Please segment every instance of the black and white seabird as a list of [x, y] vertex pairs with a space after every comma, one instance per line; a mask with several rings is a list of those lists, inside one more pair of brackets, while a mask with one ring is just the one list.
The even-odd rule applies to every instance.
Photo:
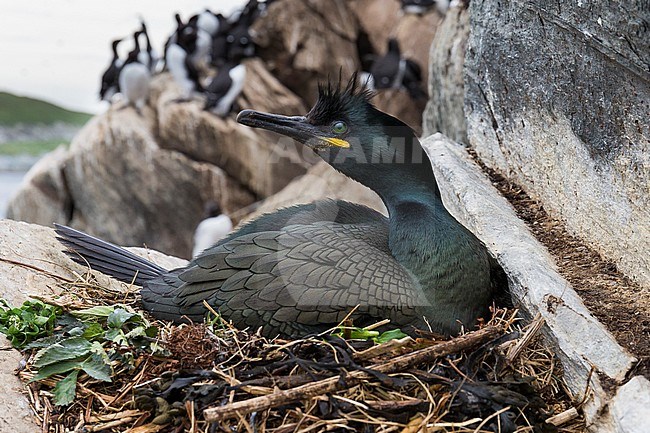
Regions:
[[242, 91], [244, 86], [246, 75], [246, 69], [244, 65], [233, 61], [229, 61], [220, 68], [217, 74], [205, 90], [206, 100], [204, 109], [213, 113], [222, 118], [227, 116], [231, 111], [236, 99]]
[[245, 23], [239, 23], [231, 30], [226, 39], [228, 44], [228, 58], [232, 59], [235, 58], [250, 58], [255, 56], [256, 48], [249, 31], [249, 25]]
[[101, 100], [110, 101], [115, 94], [119, 92], [119, 75], [123, 62], [119, 57], [117, 50], [117, 48], [122, 39], [118, 39], [111, 42], [113, 57], [110, 64], [102, 76], [101, 82], [101, 86], [99, 94]]
[[193, 28], [196, 35], [196, 41], [194, 50], [190, 54], [190, 60], [196, 69], [199, 70], [207, 65], [210, 59], [212, 47], [212, 35], [199, 26], [199, 19], [200, 15], [195, 15], [190, 18], [187, 25]]
[[195, 258], [208, 248], [213, 246], [219, 241], [227, 236], [233, 229], [232, 221], [228, 215], [222, 214], [219, 204], [213, 201], [209, 201], [204, 208], [204, 218], [197, 226], [194, 233], [193, 242], [193, 248], [192, 257]]
[[209, 10], [210, 9], [205, 9], [204, 11], [197, 15], [197, 27], [208, 33], [212, 37], [216, 36], [216, 35], [220, 30], [223, 25], [227, 20], [222, 14], [216, 14]]
[[255, 56], [256, 48], [250, 33], [250, 27], [266, 8], [269, 3], [265, 2], [262, 3], [257, 0], [250, 0], [245, 7], [231, 15], [223, 26], [213, 40], [212, 53], [212, 64], [217, 67], [230, 60], [236, 59], [249, 58]]
[[207, 8], [206, 10], [197, 15], [196, 26], [205, 32], [210, 35], [208, 58], [213, 66], [220, 66], [227, 58], [227, 45], [226, 38], [231, 25], [221, 13], [215, 14]]
[[220, 30], [215, 36], [212, 41], [211, 56], [211, 65], [217, 67], [222, 66], [228, 59], [228, 37], [231, 23], [226, 22], [224, 26], [221, 26]]
[[158, 55], [153, 48], [150, 39], [145, 22], [141, 19], [141, 34], [145, 37], [146, 45], [146, 50], [141, 50], [139, 57], [140, 62], [144, 64], [149, 68], [151, 72], [154, 72], [157, 66], [159, 60]]
[[416, 62], [402, 57], [398, 41], [391, 37], [388, 42], [388, 46], [387, 53], [382, 57], [376, 59], [370, 69], [371, 78], [367, 84], [375, 89], [406, 89], [414, 99], [418, 99], [426, 97], [426, 93], [421, 89], [422, 75], [421, 68]]
[[196, 48], [197, 34], [196, 29], [192, 26], [183, 23], [179, 15], [176, 14], [177, 27], [176, 31], [168, 41], [165, 52], [165, 64], [175, 81], [180, 87], [182, 91], [181, 100], [190, 98], [193, 91], [202, 91], [203, 89], [199, 79], [199, 73], [192, 61], [190, 59], [190, 54], [194, 52]]
[[134, 34], [135, 47], [129, 54], [120, 71], [119, 78], [119, 85], [121, 93], [125, 97], [127, 104], [135, 107], [138, 112], [145, 106], [149, 93], [149, 86], [151, 75], [149, 68], [138, 60], [140, 52], [140, 47], [138, 39], [142, 31], [139, 31]]

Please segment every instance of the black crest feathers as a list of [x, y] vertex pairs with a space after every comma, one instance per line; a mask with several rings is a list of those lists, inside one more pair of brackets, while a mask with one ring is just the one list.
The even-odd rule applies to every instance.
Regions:
[[355, 71], [344, 88], [340, 72], [338, 82], [328, 80], [327, 84], [319, 83], [318, 88], [318, 100], [314, 106], [307, 115], [308, 119], [315, 123], [319, 123], [340, 118], [351, 110], [358, 107], [370, 104], [370, 99], [375, 95], [363, 84], [359, 83], [358, 75]]

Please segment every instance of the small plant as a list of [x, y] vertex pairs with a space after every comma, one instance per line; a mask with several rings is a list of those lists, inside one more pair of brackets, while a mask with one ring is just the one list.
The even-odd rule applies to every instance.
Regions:
[[369, 330], [365, 328], [353, 327], [339, 327], [334, 335], [347, 339], [362, 340], [371, 340], [378, 344], [382, 344], [394, 339], [400, 339], [408, 336], [399, 329], [394, 329], [380, 333], [379, 331]]
[[31, 300], [25, 301], [21, 307], [11, 308], [6, 299], [0, 299], [0, 332], [6, 335], [13, 347], [19, 349], [23, 348], [31, 342], [42, 337], [49, 335], [53, 332], [57, 318], [62, 314], [62, 308], [50, 305], [37, 300]]
[[15, 348], [38, 349], [32, 365], [37, 371], [31, 382], [42, 380], [57, 375], [66, 375], [57, 382], [53, 390], [55, 405], [68, 405], [74, 400], [79, 373], [83, 372], [94, 379], [111, 383], [114, 365], [132, 366], [136, 355], [143, 352], [157, 353], [163, 351], [155, 338], [158, 334], [158, 328], [149, 324], [143, 316], [134, 312], [123, 306], [98, 306], [63, 314], [61, 309], [38, 301], [28, 301], [18, 308], [9, 308], [6, 301], [2, 301], [7, 308], [0, 313], [0, 331], [7, 334]]

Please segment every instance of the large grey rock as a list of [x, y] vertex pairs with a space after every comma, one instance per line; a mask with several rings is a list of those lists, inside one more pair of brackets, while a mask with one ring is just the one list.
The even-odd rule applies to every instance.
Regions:
[[469, 11], [464, 7], [457, 6], [448, 9], [444, 19], [437, 29], [431, 45], [429, 60], [429, 72], [428, 87], [429, 99], [423, 117], [423, 136], [428, 136], [436, 132], [440, 132], [457, 142], [468, 144], [467, 128], [464, 110], [464, 69], [466, 47], [470, 29], [469, 22]]
[[[614, 431], [629, 433], [642, 433], [647, 432], [648, 426], [650, 426], [650, 381], [643, 377], [639, 376], [635, 376], [617, 390], [609, 405], [610, 412], [604, 416], [609, 416], [610, 420], [602, 425], [595, 425], [594, 430], [598, 432], [606, 433]], [[647, 410], [639, 411], [638, 408], [644, 408]]]
[[41, 431], [31, 413], [29, 402], [25, 394], [26, 392], [23, 385], [15, 374], [14, 370], [18, 368], [22, 357], [18, 351], [13, 350], [9, 350], [10, 344], [4, 336], [0, 334], [0, 431], [4, 432], [21, 433], [35, 433]]
[[[543, 332], [562, 364], [566, 382], [576, 401], [581, 401], [586, 390], [589, 390], [582, 408], [588, 424], [593, 431], [634, 432], [629, 428], [631, 420], [645, 420], [645, 426], [650, 422], [646, 402], [650, 397], [648, 387], [626, 387], [625, 403], [610, 407], [610, 400], [600, 381], [604, 378], [615, 384], [623, 383], [637, 360], [617, 344], [612, 335], [591, 315], [569, 283], [560, 276], [550, 255], [516, 215], [514, 210], [492, 185], [464, 148], [440, 134], [436, 134], [424, 140], [423, 145], [431, 160], [445, 205], [455, 217], [482, 240], [507, 274], [513, 299], [525, 316], [530, 318], [539, 313], [546, 320]], [[597, 430], [615, 421], [629, 427], [610, 430]], [[612, 411], [621, 410], [627, 420]]]
[[47, 225], [57, 222], [70, 225], [117, 244], [144, 245], [185, 257], [190, 257], [193, 230], [202, 218], [203, 204], [209, 201], [217, 201], [227, 211], [233, 211], [253, 202], [252, 194], [214, 165], [195, 161], [178, 152], [161, 149], [155, 141], [153, 112], [147, 110], [144, 116], [137, 116], [131, 109], [112, 109], [88, 124], [73, 141], [68, 152], [50, 157], [31, 171], [23, 188], [9, 205], [9, 216], [15, 219]]
[[268, 65], [272, 73], [286, 86], [310, 105], [316, 101], [318, 82], [338, 77], [340, 70], [345, 78], [360, 67], [357, 57], [356, 40], [358, 29], [355, 17], [351, 12], [345, 0], [281, 0], [270, 6], [267, 14], [254, 24], [251, 30], [253, 38], [259, 47], [259, 55]]
[[550, 214], [564, 221], [569, 231], [583, 239], [617, 264], [620, 270], [650, 288], [650, 125], [650, 52], [647, 1], [615, 2], [570, 2], [473, 0], [470, 5], [471, 33], [467, 49], [465, 110], [467, 115], [469, 141], [484, 162], [514, 180], [532, 196], [541, 201]]
[[144, 245], [182, 257], [191, 257], [193, 230], [202, 218], [203, 204], [210, 201], [219, 202], [225, 211], [229, 212], [252, 203], [253, 196], [219, 168], [213, 165], [195, 161], [178, 152], [161, 149], [156, 142], [149, 119], [126, 114], [126, 111], [111, 111], [102, 125], [86, 130], [87, 134], [81, 134], [72, 142], [70, 159], [65, 167], [65, 174], [74, 207], [70, 223], [74, 226], [121, 245]]
[[[310, 164], [295, 151], [295, 146], [286, 146], [276, 134], [243, 126], [236, 123], [234, 115], [222, 119], [203, 110], [203, 101], [180, 103], [173, 102], [180, 96], [179, 90], [170, 82], [170, 78], [165, 75], [155, 80], [152, 102], [157, 111], [158, 142], [163, 148], [176, 150], [198, 161], [205, 161], [220, 167], [230, 176], [260, 197], [266, 197], [280, 190], [294, 178], [306, 172]], [[237, 103], [243, 108], [253, 108], [257, 110], [289, 115], [304, 114], [307, 110], [301, 100], [270, 74], [259, 59], [253, 59], [246, 62], [247, 76], [243, 92]]]

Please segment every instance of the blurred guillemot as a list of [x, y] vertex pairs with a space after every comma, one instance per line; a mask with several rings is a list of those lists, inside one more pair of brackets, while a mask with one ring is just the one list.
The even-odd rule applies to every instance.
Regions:
[[127, 102], [126, 106], [133, 105], [139, 113], [146, 103], [148, 96], [150, 79], [151, 75], [148, 66], [139, 61], [139, 57], [141, 51], [138, 39], [142, 31], [139, 31], [134, 34], [135, 47], [129, 54], [120, 71], [119, 78], [119, 86], [120, 90]]
[[122, 39], [119, 39], [112, 41], [112, 47], [113, 57], [108, 67], [102, 76], [101, 82], [101, 86], [99, 94], [101, 100], [110, 101], [115, 94], [119, 92], [119, 83], [118, 79], [123, 62], [119, 57], [117, 50], [117, 48]]
[[187, 25], [193, 28], [196, 35], [196, 41], [194, 50], [190, 54], [190, 60], [195, 68], [199, 70], [207, 65], [210, 59], [212, 42], [212, 36], [205, 30], [199, 26], [199, 15], [194, 15], [189, 20]]
[[416, 62], [402, 57], [398, 41], [391, 37], [388, 42], [388, 46], [387, 53], [382, 57], [376, 59], [370, 69], [371, 77], [368, 84], [376, 89], [406, 89], [413, 98], [418, 99], [426, 97], [426, 93], [421, 89], [422, 75], [421, 68]]
[[146, 50], [141, 52], [139, 59], [144, 64], [153, 72], [155, 71], [157, 65], [159, 60], [158, 55], [153, 48], [150, 39], [145, 22], [141, 18], [141, 34], [145, 37], [146, 45]]
[[241, 59], [253, 57], [256, 52], [256, 48], [250, 33], [250, 27], [255, 21], [266, 9], [268, 2], [261, 3], [257, 0], [250, 0], [244, 8], [232, 14], [227, 21], [222, 23], [219, 31], [213, 40], [212, 47], [212, 65], [218, 67], [230, 60], [237, 58]]
[[234, 61], [229, 61], [220, 67], [217, 74], [206, 89], [206, 101], [204, 109], [213, 113], [220, 117], [225, 117], [231, 112], [234, 102], [243, 89], [246, 76], [246, 70], [245, 66]]
[[176, 31], [169, 40], [166, 47], [165, 56], [165, 61], [167, 69], [169, 70], [175, 81], [182, 88], [182, 94], [181, 99], [186, 99], [190, 98], [193, 91], [202, 91], [203, 89], [199, 79], [199, 74], [197, 69], [190, 59], [190, 54], [196, 50], [197, 34], [196, 29], [192, 26], [183, 23], [179, 15], [176, 14], [177, 27]]
[[208, 9], [205, 9], [204, 11], [197, 15], [197, 27], [207, 32], [212, 38], [216, 35], [224, 24], [226, 19], [223, 15], [214, 13]]

